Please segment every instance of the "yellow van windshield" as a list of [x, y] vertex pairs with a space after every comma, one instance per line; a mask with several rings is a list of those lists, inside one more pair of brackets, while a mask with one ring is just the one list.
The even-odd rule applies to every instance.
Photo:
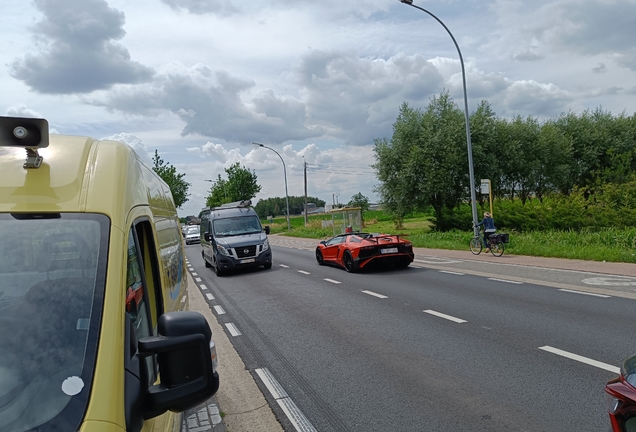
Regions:
[[0, 432], [15, 432], [31, 430], [76, 430], [83, 416], [92, 375], [104, 284], [109, 221], [102, 215], [56, 215], [0, 214], [0, 317]]

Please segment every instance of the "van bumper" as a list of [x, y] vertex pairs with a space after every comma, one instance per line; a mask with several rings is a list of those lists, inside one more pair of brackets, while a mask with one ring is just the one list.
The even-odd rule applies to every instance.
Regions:
[[219, 269], [223, 271], [240, 269], [265, 265], [272, 263], [272, 254], [271, 249], [269, 249], [256, 257], [253, 257], [238, 259], [229, 256], [217, 255], [217, 262]]

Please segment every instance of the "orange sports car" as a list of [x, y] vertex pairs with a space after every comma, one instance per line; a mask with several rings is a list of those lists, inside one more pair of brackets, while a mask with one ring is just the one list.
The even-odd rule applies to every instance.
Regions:
[[319, 265], [327, 264], [340, 266], [349, 272], [354, 272], [369, 266], [377, 264], [393, 265], [399, 268], [405, 268], [413, 261], [414, 257], [412, 243], [403, 239], [398, 235], [359, 233], [346, 233], [334, 237], [328, 240], [320, 242], [315, 251], [317, 261]]

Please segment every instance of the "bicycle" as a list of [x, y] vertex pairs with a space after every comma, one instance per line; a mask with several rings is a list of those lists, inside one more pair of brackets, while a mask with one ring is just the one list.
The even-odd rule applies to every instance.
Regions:
[[[499, 257], [503, 255], [504, 251], [504, 243], [506, 242], [504, 236], [507, 236], [507, 234], [491, 234], [488, 239], [488, 248], [494, 256]], [[482, 251], [483, 247], [481, 236], [478, 234], [472, 238], [470, 242], [470, 248], [471, 252], [475, 255], [479, 255]]]

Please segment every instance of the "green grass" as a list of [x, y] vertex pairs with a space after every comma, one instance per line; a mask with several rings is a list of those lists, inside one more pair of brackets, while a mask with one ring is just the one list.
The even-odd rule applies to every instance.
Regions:
[[[636, 228], [610, 228], [599, 230], [542, 231], [522, 232], [508, 231], [510, 235], [510, 243], [506, 245], [506, 253], [522, 255], [616, 262], [636, 263]], [[468, 250], [468, 244], [472, 236], [472, 230], [462, 231], [435, 232], [430, 230], [431, 224], [426, 215], [415, 215], [404, 220], [404, 229], [396, 230], [390, 217], [380, 211], [365, 212], [365, 232], [372, 232], [396, 234], [407, 234], [415, 247], [457, 250]], [[323, 239], [333, 236], [332, 227], [322, 228], [322, 220], [331, 220], [329, 214], [310, 216], [308, 225], [304, 227], [304, 217], [296, 216], [289, 218], [292, 230], [288, 232], [285, 216], [275, 218], [273, 225], [263, 219], [264, 225], [270, 225], [271, 232], [293, 237]]]

